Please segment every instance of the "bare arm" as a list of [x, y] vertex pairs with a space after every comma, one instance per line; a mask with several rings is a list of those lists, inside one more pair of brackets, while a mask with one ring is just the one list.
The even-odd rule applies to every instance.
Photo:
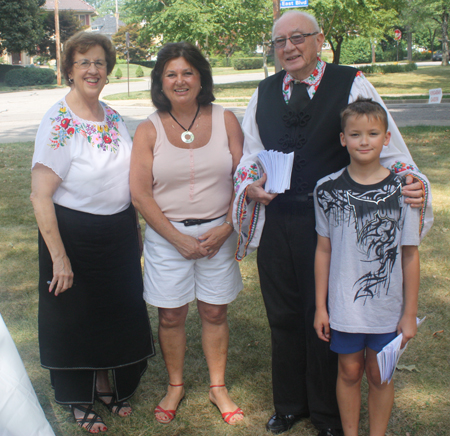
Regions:
[[207, 250], [194, 238], [180, 233], [170, 222], [164, 215], [154, 199], [152, 185], [153, 177], [152, 173], [153, 163], [153, 150], [156, 139], [156, 131], [152, 122], [147, 120], [139, 125], [134, 137], [130, 168], [130, 187], [133, 205], [141, 214], [149, 225], [177, 249], [184, 258], [189, 259], [196, 259], [204, 257], [208, 254]]
[[402, 348], [405, 346], [408, 340], [414, 337], [417, 331], [417, 322], [416, 320], [418, 308], [418, 297], [420, 281], [420, 264], [418, 246], [402, 246], [402, 253], [403, 284], [404, 290], [404, 311], [397, 328], [397, 334], [403, 333]]
[[49, 168], [41, 164], [37, 163], [32, 171], [32, 190], [30, 198], [32, 202], [38, 226], [50, 253], [53, 264], [53, 277], [49, 287], [50, 293], [56, 285], [55, 292], [55, 296], [63, 292], [72, 286], [73, 282], [73, 274], [70, 261], [66, 254], [65, 248], [60, 235], [52, 197], [62, 180]]
[[[232, 173], [233, 175], [242, 156], [243, 145], [244, 137], [239, 123], [235, 115], [230, 111], [226, 110], [224, 114], [229, 147], [232, 158]], [[202, 247], [208, 250], [209, 255], [208, 256], [209, 259], [215, 256], [223, 244], [234, 230], [232, 226], [225, 223], [220, 226], [213, 228], [200, 237]], [[232, 190], [228, 212], [225, 220], [230, 223], [232, 222], [232, 217], [234, 194], [234, 190]]]
[[330, 266], [331, 254], [331, 246], [330, 239], [322, 236], [318, 235], [318, 239], [315, 257], [315, 276], [316, 298], [316, 308], [314, 326], [318, 336], [321, 340], [329, 342], [330, 340], [330, 334], [329, 317], [327, 307], [327, 302]]

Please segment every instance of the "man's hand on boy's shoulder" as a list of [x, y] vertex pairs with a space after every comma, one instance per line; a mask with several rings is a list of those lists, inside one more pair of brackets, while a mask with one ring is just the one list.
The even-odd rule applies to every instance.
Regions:
[[411, 175], [406, 175], [406, 184], [402, 188], [402, 193], [406, 198], [404, 203], [410, 204], [414, 208], [419, 208], [423, 207], [424, 199], [424, 192], [422, 183]]

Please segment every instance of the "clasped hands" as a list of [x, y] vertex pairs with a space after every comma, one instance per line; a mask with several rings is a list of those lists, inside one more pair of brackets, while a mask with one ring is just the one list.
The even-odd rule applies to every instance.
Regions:
[[197, 239], [188, 235], [182, 235], [181, 243], [176, 244], [175, 247], [184, 258], [192, 260], [207, 257], [210, 259], [214, 257], [220, 249], [223, 244], [233, 231], [233, 229], [227, 224], [223, 224], [209, 230]]

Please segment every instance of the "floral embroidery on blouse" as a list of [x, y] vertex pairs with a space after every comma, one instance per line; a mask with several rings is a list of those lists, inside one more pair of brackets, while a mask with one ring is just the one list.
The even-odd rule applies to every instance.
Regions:
[[420, 174], [420, 170], [416, 166], [409, 164], [404, 163], [400, 161], [396, 161], [391, 167], [393, 169], [395, 173], [399, 173], [406, 170], [410, 170], [412, 171], [419, 172]]
[[[307, 84], [309, 86], [308, 91], [310, 98], [312, 98], [317, 90], [324, 73], [326, 65], [327, 64], [318, 57], [317, 58], [317, 64], [315, 69], [311, 75], [306, 79], [300, 82]], [[288, 103], [292, 92], [290, 84], [295, 80], [288, 72], [283, 79], [283, 94], [286, 104]]]
[[256, 163], [255, 163], [251, 165], [251, 166], [247, 168], [243, 166], [238, 170], [236, 175], [234, 179], [234, 184], [235, 192], [236, 194], [239, 190], [242, 183], [247, 180], [250, 179], [254, 181], [258, 179], [259, 179], [258, 172], [258, 168]]
[[106, 114], [106, 122], [101, 124], [91, 123], [73, 118], [69, 110], [66, 106], [64, 101], [60, 101], [59, 106], [58, 114], [55, 118], [51, 118], [52, 127], [50, 141], [49, 145], [55, 150], [66, 145], [68, 140], [72, 138], [75, 133], [79, 133], [88, 140], [89, 144], [103, 151], [110, 151], [115, 153], [119, 147], [119, 122], [122, 120], [117, 112], [101, 102]]

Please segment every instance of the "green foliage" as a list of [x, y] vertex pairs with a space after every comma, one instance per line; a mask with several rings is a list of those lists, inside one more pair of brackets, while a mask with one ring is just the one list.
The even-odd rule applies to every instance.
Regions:
[[233, 60], [233, 65], [234, 69], [239, 70], [259, 69], [263, 67], [263, 59], [261, 58], [238, 58]]
[[53, 84], [56, 78], [55, 73], [53, 70], [47, 68], [27, 67], [22, 67], [18, 69], [11, 70], [5, 74], [5, 82], [8, 86], [13, 87]]
[[345, 65], [361, 63], [370, 63], [372, 58], [370, 41], [366, 38], [362, 37], [358, 37], [354, 38], [349, 38], [344, 41], [342, 45], [341, 53], [340, 58], [340, 62]]
[[8, 0], [0, 0], [0, 54], [5, 50], [11, 53], [24, 50], [32, 53], [43, 34], [42, 21], [39, 8], [45, 3], [45, 0], [21, 0], [19, 2]]
[[123, 75], [123, 74], [120, 68], [117, 68], [114, 75], [117, 79], [121, 79]]
[[352, 37], [357, 35], [375, 39], [381, 38], [388, 29], [391, 29], [392, 24], [396, 19], [398, 15], [398, 10], [401, 6], [401, 0], [367, 0], [363, 1], [349, 0], [311, 0], [310, 3], [314, 14], [318, 21], [320, 26], [324, 29], [324, 33], [331, 46], [333, 53], [333, 63], [340, 63], [341, 46], [349, 35]]
[[374, 64], [376, 65], [359, 66], [358, 69], [364, 73], [402, 73], [414, 71], [418, 68], [416, 63], [409, 63], [405, 64], [396, 64], [380, 65]]
[[[148, 61], [138, 61], [132, 62], [135, 64], [149, 68], [153, 68], [156, 62], [155, 60], [152, 60]], [[136, 73], [137, 75], [137, 70]]]
[[[150, 44], [140, 41], [141, 26], [135, 23], [120, 27], [117, 33], [112, 37], [112, 41], [116, 49], [118, 57], [123, 59], [127, 59], [127, 49], [129, 53], [130, 62], [135, 63], [146, 60], [149, 54]], [[126, 47], [126, 33], [129, 32], [129, 48]]]
[[267, 39], [271, 29], [273, 12], [271, 0], [164, 0], [144, 0], [140, 1], [128, 0], [126, 4], [136, 22], [146, 21], [141, 38], [145, 37], [146, 41], [159, 40], [162, 34], [164, 42], [170, 42], [189, 41], [199, 46], [205, 54], [219, 54], [229, 57], [237, 50], [242, 47], [251, 46], [254, 51], [255, 45]]
[[138, 66], [135, 72], [136, 77], [143, 77], [144, 75], [144, 73], [141, 67], [142, 66]]
[[[55, 16], [54, 11], [45, 11], [42, 13], [43, 21], [44, 35], [37, 45], [38, 53], [45, 55], [51, 59], [56, 59], [55, 27]], [[78, 31], [81, 30], [81, 24], [74, 12], [65, 10], [59, 10], [60, 38], [61, 44], [63, 44], [73, 35]]]
[[19, 69], [24, 68], [20, 66], [3, 64], [1, 65], [0, 66], [0, 82], [4, 82], [5, 80], [5, 75], [11, 70], [15, 69]]

